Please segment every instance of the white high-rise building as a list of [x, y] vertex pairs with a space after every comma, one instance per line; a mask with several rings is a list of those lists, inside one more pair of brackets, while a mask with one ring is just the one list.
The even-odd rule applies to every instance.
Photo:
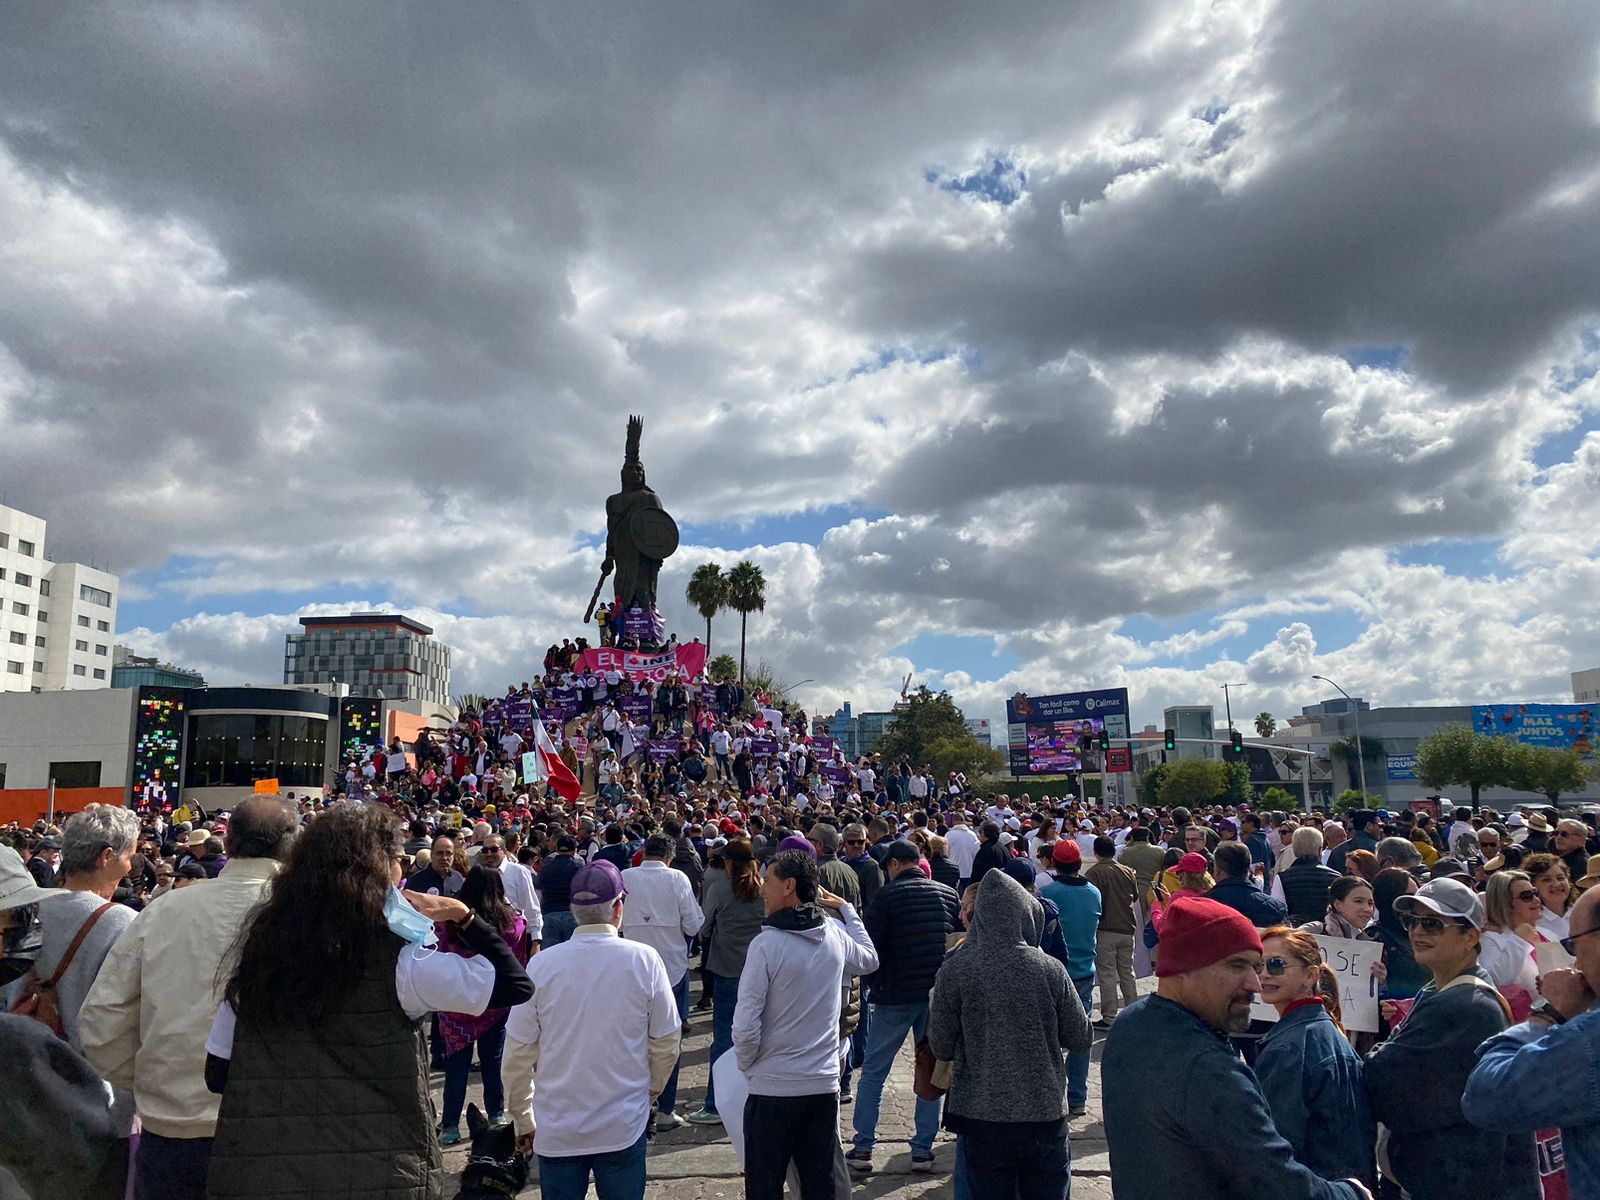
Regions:
[[45, 555], [46, 520], [0, 505], [0, 693], [110, 687], [119, 581], [117, 576], [84, 564], [51, 562]]

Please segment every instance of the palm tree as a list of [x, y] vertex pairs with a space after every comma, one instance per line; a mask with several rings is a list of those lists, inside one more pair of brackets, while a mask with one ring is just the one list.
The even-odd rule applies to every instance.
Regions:
[[720, 611], [728, 606], [729, 577], [724, 575], [718, 564], [708, 562], [696, 568], [686, 586], [686, 599], [700, 614], [706, 622], [706, 642], [708, 656], [710, 652], [712, 618]]
[[1257, 715], [1254, 722], [1257, 733], [1262, 739], [1271, 739], [1277, 728], [1276, 722], [1272, 715], [1268, 712], [1263, 711]]
[[728, 592], [727, 606], [741, 614], [740, 669], [740, 682], [742, 687], [745, 678], [746, 635], [747, 618], [750, 613], [764, 611], [766, 582], [762, 570], [750, 560], [742, 560], [727, 574]]

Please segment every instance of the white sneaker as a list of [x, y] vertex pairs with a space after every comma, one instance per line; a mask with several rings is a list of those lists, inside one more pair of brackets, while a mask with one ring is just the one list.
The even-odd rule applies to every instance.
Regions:
[[669, 1131], [681, 1127], [686, 1123], [684, 1118], [675, 1112], [657, 1112], [655, 1116], [655, 1131], [659, 1133]]

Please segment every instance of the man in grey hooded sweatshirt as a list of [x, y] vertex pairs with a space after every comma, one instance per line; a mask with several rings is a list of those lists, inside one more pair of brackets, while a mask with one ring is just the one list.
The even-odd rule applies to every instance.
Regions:
[[958, 1135], [958, 1167], [974, 1200], [1007, 1200], [1066, 1195], [1070, 1179], [1066, 1102], [1066, 1053], [1090, 1049], [1093, 1033], [1085, 1010], [1061, 963], [1037, 947], [1044, 929], [1044, 912], [1038, 900], [1002, 870], [983, 876], [966, 941], [940, 968], [934, 989], [927, 1036], [935, 1058], [954, 1063], [954, 1079], [945, 1104], [945, 1127]]
[[[791, 1161], [797, 1169], [801, 1200], [835, 1200], [840, 1048], [839, 1020], [844, 976], [868, 974], [880, 965], [872, 940], [852, 905], [820, 887], [815, 857], [797, 849], [778, 852], [768, 862], [762, 890], [766, 919], [750, 946], [740, 981], [732, 1035], [737, 1064], [748, 1080], [749, 1094], [744, 1113], [746, 1200], [782, 1200], [785, 1180]], [[828, 920], [825, 908], [837, 912], [841, 921]]]

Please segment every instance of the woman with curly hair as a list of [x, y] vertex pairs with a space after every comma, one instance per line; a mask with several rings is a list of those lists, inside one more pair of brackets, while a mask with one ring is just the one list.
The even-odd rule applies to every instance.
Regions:
[[[390, 810], [378, 805], [341, 805], [313, 821], [297, 839], [268, 896], [246, 927], [237, 954], [223, 961], [224, 1000], [206, 1044], [206, 1084], [222, 1097], [208, 1180], [210, 1197], [374, 1195], [432, 1200], [442, 1194], [443, 1172], [429, 1087], [424, 1015], [439, 1009], [471, 1014], [519, 1004], [532, 996], [532, 985], [499, 933], [455, 898], [400, 892], [401, 828]], [[434, 953], [435, 922], [446, 923], [477, 957]]]

